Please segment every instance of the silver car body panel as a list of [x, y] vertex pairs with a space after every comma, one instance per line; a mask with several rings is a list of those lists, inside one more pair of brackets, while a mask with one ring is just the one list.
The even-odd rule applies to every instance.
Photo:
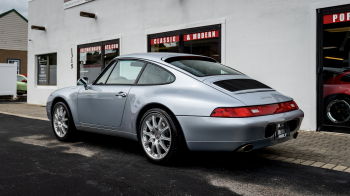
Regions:
[[[162, 60], [174, 56], [197, 56], [195, 55], [170, 53], [144, 53], [117, 57], [116, 60], [140, 60], [153, 63], [170, 71], [176, 78], [173, 83], [162, 85], [91, 85], [88, 90], [81, 86], [63, 88], [52, 93], [49, 97], [47, 103], [47, 114], [51, 121], [52, 103], [58, 99], [63, 99], [69, 106], [77, 129], [87, 131], [110, 135], [114, 135], [137, 140], [137, 121], [140, 117], [140, 111], [145, 107], [151, 104], [159, 104], [171, 111], [177, 119], [181, 127], [190, 150], [207, 150], [232, 151], [246, 142], [254, 143], [254, 149], [271, 145], [276, 141], [270, 138], [264, 138], [264, 131], [267, 125], [272, 122], [281, 122], [297, 118], [302, 119], [304, 114], [301, 110], [285, 113], [266, 116], [247, 118], [215, 118], [210, 116], [214, 109], [218, 107], [243, 107], [247, 105], [259, 105], [289, 101], [293, 99], [279, 93], [272, 89], [265, 89], [230, 92], [213, 84], [215, 81], [229, 79], [248, 79], [248, 76], [242, 75], [196, 77], [185, 71]], [[116, 96], [121, 92], [126, 92], [126, 97]]]

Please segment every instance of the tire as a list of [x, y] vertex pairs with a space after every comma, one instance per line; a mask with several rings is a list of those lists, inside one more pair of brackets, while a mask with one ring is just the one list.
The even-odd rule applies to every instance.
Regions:
[[51, 122], [53, 131], [57, 139], [61, 141], [72, 141], [74, 138], [77, 131], [70, 111], [68, 106], [63, 102], [57, 102], [54, 106], [54, 107], [52, 111], [52, 120]]
[[345, 96], [339, 96], [337, 97], [325, 104], [325, 118], [331, 122], [336, 124], [340, 124], [347, 123], [350, 119], [350, 98], [349, 98]]
[[17, 95], [23, 95], [23, 93], [17, 93]]
[[176, 126], [175, 122], [171, 116], [167, 112], [163, 110], [158, 108], [154, 108], [147, 111], [143, 116], [139, 123], [139, 132], [138, 136], [139, 142], [147, 157], [150, 162], [157, 164], [167, 164], [176, 162], [176, 158], [178, 158], [183, 148], [183, 138], [181, 130]]

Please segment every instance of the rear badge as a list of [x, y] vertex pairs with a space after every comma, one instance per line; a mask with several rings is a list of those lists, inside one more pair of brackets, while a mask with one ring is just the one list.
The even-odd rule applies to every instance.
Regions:
[[261, 99], [272, 98], [272, 96], [261, 96]]

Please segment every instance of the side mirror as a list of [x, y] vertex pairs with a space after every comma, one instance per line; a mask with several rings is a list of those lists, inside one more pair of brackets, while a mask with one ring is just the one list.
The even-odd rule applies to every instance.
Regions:
[[27, 80], [23, 80], [20, 82], [24, 82], [27, 83]]
[[89, 81], [88, 77], [84, 77], [80, 78], [77, 82], [77, 85], [83, 85], [86, 91], [87, 89], [88, 91], [88, 87]]

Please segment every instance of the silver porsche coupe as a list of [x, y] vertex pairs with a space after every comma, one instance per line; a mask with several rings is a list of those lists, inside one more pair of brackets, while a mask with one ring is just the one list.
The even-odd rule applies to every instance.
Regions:
[[77, 86], [68, 87], [52, 92], [47, 101], [47, 114], [52, 124], [53, 131], [58, 140], [66, 141], [76, 137], [77, 130], [92, 132], [128, 138], [138, 141], [150, 161], [161, 164], [171, 162], [179, 156], [183, 150], [200, 151], [236, 151], [247, 152], [296, 138], [304, 115], [292, 98], [284, 95], [264, 84], [247, 76], [236, 70], [221, 64], [209, 57], [177, 53], [143, 53], [120, 56], [111, 61], [96, 79], [90, 82], [89, 78], [83, 77], [78, 80]]

